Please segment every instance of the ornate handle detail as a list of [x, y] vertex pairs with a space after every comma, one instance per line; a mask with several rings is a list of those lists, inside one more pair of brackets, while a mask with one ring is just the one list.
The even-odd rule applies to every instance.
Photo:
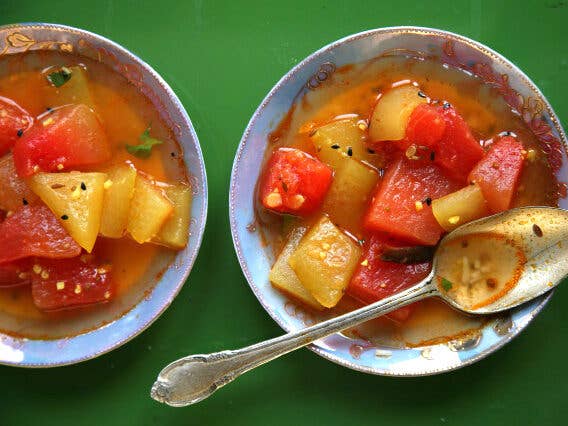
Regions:
[[206, 355], [194, 355], [175, 361], [162, 370], [152, 388], [151, 395], [155, 400], [177, 407], [194, 404], [208, 397], [221, 387], [229, 383], [242, 374], [274, 359], [329, 335], [346, 329], [437, 293], [437, 289], [432, 283], [433, 272], [425, 280], [397, 294], [362, 308], [304, 329], [253, 345], [239, 350], [218, 352]]

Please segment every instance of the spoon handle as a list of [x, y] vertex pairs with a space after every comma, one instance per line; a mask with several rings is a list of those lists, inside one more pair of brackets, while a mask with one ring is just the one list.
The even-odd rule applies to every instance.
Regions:
[[432, 283], [433, 272], [427, 278], [410, 288], [375, 303], [331, 319], [319, 323], [315, 325], [237, 350], [190, 356], [175, 361], [162, 370], [152, 388], [151, 395], [155, 400], [177, 407], [194, 404], [208, 397], [219, 388], [229, 383], [242, 374], [265, 363], [334, 333], [339, 332], [417, 301], [434, 295], [438, 291]]

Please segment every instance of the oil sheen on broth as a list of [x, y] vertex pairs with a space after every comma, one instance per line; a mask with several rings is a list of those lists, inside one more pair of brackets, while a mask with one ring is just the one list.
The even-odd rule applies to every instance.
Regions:
[[[415, 82], [430, 98], [449, 101], [464, 118], [477, 138], [484, 141], [500, 131], [513, 131], [523, 142], [527, 149], [534, 149], [537, 153], [536, 161], [526, 162], [519, 181], [518, 190], [513, 199], [512, 207], [527, 205], [543, 205], [556, 206], [558, 201], [556, 180], [538, 141], [519, 115], [512, 111], [495, 89], [484, 84], [477, 78], [452, 67], [442, 66], [439, 62], [402, 57], [388, 57], [340, 68], [315, 90], [308, 92], [288, 113], [269, 137], [271, 145], [266, 154], [279, 147], [294, 147], [315, 155], [314, 147], [309, 135], [317, 128], [337, 118], [350, 117], [367, 120], [380, 93], [390, 88], [398, 82]], [[454, 310], [438, 299], [430, 299], [419, 303], [412, 316], [402, 325], [390, 320], [381, 318], [369, 322], [350, 332], [378, 344], [396, 347], [421, 345], [427, 342], [441, 342], [470, 334], [481, 328], [488, 319], [465, 315]], [[259, 207], [257, 213], [258, 221], [262, 224], [263, 236], [272, 247], [275, 253], [279, 253], [286, 239], [286, 230], [290, 228], [287, 220], [264, 214]], [[359, 303], [344, 296], [339, 304], [328, 313], [330, 317], [356, 308]], [[370, 155], [365, 159], [371, 166], [380, 169], [384, 162], [379, 155]], [[489, 297], [507, 285], [504, 280], [497, 280], [497, 286], [485, 295]], [[504, 275], [513, 265], [495, 265], [495, 272]]]

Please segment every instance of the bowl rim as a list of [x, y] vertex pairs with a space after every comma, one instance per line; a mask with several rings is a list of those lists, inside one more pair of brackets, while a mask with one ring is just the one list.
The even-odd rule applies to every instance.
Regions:
[[[26, 22], [0, 25], [0, 31], [13, 30], [51, 30], [81, 36], [85, 36], [119, 52], [127, 58], [141, 67], [157, 84], [164, 92], [168, 100], [180, 115], [188, 128], [188, 139], [192, 140], [195, 146], [199, 168], [198, 180], [200, 184], [202, 202], [200, 208], [202, 214], [195, 218], [196, 224], [196, 232], [192, 235], [196, 245], [188, 255], [182, 257], [182, 265], [178, 268], [179, 276], [176, 284], [157, 310], [145, 321], [131, 333], [112, 340], [109, 344], [102, 345], [102, 349], [90, 352], [82, 356], [77, 356], [57, 362], [36, 363], [16, 362], [0, 360], [0, 365], [27, 368], [49, 368], [76, 364], [96, 358], [124, 345], [139, 335], [152, 325], [165, 311], [177, 296], [186, 283], [201, 248], [208, 215], [208, 182], [205, 164], [200, 142], [192, 122], [187, 111], [171, 87], [157, 71], [150, 65], [128, 49], [106, 37], [90, 31], [75, 27], [62, 24], [35, 22]], [[0, 332], [0, 338], [6, 336], [11, 339], [23, 339], [24, 341], [47, 342], [51, 344], [64, 344], [76, 338], [93, 335], [119, 322], [138, 307], [146, 299], [142, 298], [126, 312], [106, 323], [92, 330], [68, 337], [53, 339], [31, 339], [24, 337], [14, 337]], [[164, 271], [168, 270], [174, 265], [175, 259]], [[74, 52], [70, 55], [83, 56]], [[158, 280], [151, 291], [155, 290]], [[185, 169], [189, 170], [184, 161]], [[159, 108], [152, 103], [155, 109]], [[179, 140], [180, 147], [184, 148]]]
[[[316, 61], [322, 56], [345, 44], [376, 35], [392, 33], [400, 34], [404, 33], [430, 35], [441, 37], [464, 43], [506, 66], [512, 72], [521, 78], [534, 94], [538, 94], [555, 127], [558, 131], [563, 148], [567, 151], [567, 140], [565, 132], [554, 110], [548, 100], [536, 85], [519, 67], [499, 53], [479, 42], [462, 35], [448, 31], [429, 27], [415, 26], [391, 26], [367, 30], [349, 35], [327, 44], [309, 55], [293, 67], [282, 77], [278, 81], [264, 98], [253, 114], [244, 131], [235, 155], [231, 174], [229, 200], [229, 218], [234, 248], [238, 258], [241, 269], [252, 291], [264, 309], [277, 324], [287, 333], [293, 331], [287, 324], [276, 315], [271, 305], [267, 303], [260, 289], [255, 283], [243, 254], [237, 226], [233, 201], [236, 197], [237, 175], [240, 160], [251, 132], [261, 114], [276, 93], [305, 66]], [[534, 319], [546, 305], [555, 292], [552, 291], [535, 300], [539, 302], [530, 313], [530, 319], [517, 327], [494, 345], [466, 360], [460, 360], [443, 368], [434, 369], [418, 372], [394, 372], [386, 369], [369, 367], [350, 362], [336, 355], [326, 351], [314, 342], [306, 347], [324, 358], [337, 364], [361, 372], [375, 375], [397, 377], [415, 377], [428, 376], [453, 371], [472, 364], [492, 354], [518, 336]]]

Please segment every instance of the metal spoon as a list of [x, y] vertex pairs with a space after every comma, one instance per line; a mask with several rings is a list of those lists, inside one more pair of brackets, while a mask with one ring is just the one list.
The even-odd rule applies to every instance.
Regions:
[[491, 314], [512, 308], [536, 298], [555, 287], [568, 273], [568, 211], [544, 207], [525, 207], [511, 210], [463, 225], [446, 236], [440, 243], [437, 253], [454, 239], [474, 234], [487, 233], [505, 236], [524, 252], [526, 259], [522, 272], [515, 286], [500, 298], [489, 304], [475, 309], [459, 304], [444, 291], [438, 288], [438, 279], [434, 279], [439, 261], [439, 255], [434, 257], [432, 272], [423, 281], [399, 293], [375, 303], [307, 328], [237, 350], [190, 356], [175, 361], [162, 370], [152, 388], [151, 395], [155, 400], [177, 407], [186, 406], [201, 401], [245, 372], [283, 355], [334, 333], [342, 331], [411, 303], [433, 296], [439, 297], [456, 309], [472, 314]]

